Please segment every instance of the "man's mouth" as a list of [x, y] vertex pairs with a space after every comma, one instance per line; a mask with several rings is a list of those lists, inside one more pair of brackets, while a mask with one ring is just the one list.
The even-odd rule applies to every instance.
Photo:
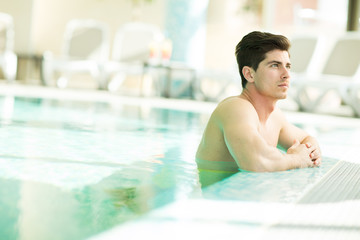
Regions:
[[283, 83], [278, 85], [280, 87], [289, 88], [289, 84], [287, 83]]

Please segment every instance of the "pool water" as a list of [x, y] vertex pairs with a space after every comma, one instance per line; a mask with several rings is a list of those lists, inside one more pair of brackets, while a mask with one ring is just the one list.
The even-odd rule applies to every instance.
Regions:
[[124, 222], [138, 217], [151, 210], [193, 194], [199, 187], [196, 166], [193, 159], [194, 153], [202, 131], [201, 115], [196, 113], [146, 107], [87, 102], [14, 97], [2, 97], [0, 101], [1, 118], [0, 123], [0, 136], [2, 144], [0, 151], [0, 239], [84, 239]]
[[[221, 236], [229, 228], [228, 235], [237, 238], [239, 229], [252, 234], [258, 231], [269, 218], [263, 218], [262, 210], [271, 212], [269, 206], [285, 207], [281, 205], [257, 205], [256, 203], [286, 204], [296, 203], [326, 175], [341, 159], [358, 163], [359, 150], [357, 141], [360, 135], [359, 120], [334, 119], [327, 117], [286, 113], [290, 121], [305, 129], [320, 140], [324, 158], [322, 167], [267, 173], [240, 172], [205, 188], [200, 185], [194, 156], [204, 128], [211, 111], [185, 111], [159, 107], [154, 104], [131, 104], [132, 99], [123, 103], [107, 101], [59, 100], [51, 98], [18, 97], [10, 96], [0, 97], [0, 136], [2, 144], [0, 151], [0, 239], [102, 239], [103, 234], [110, 239], [125, 238], [145, 238], [172, 239], [174, 228], [180, 236], [188, 236], [182, 227], [198, 230], [199, 236], [205, 236], [201, 229], [206, 229], [209, 237]], [[255, 213], [256, 221], [250, 219], [255, 211], [247, 206], [259, 208]], [[107, 232], [119, 228], [117, 233]], [[164, 226], [169, 226], [168, 231], [164, 231]], [[141, 231], [141, 227], [152, 231]], [[159, 230], [164, 234], [159, 237]], [[251, 212], [245, 215], [240, 212]]]
[[262, 173], [250, 172], [244, 172], [240, 174], [236, 174], [214, 185], [210, 186], [202, 191], [203, 197], [207, 199], [215, 199], [258, 202], [294, 203], [296, 202], [320, 180], [339, 160], [326, 157], [325, 158], [322, 163], [321, 167], [313, 168], [295, 169], [286, 171]]

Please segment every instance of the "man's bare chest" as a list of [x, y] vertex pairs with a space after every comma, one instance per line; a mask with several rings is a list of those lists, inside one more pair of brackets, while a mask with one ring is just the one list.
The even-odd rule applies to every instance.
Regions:
[[274, 124], [269, 123], [264, 126], [265, 125], [259, 125], [259, 127], [258, 129], [260, 134], [267, 143], [272, 146], [276, 147], [278, 143], [280, 132], [280, 126], [278, 126], [275, 124]]

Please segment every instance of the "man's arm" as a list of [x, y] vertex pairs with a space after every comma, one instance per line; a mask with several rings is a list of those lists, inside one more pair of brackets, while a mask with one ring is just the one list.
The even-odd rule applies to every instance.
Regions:
[[311, 158], [315, 166], [319, 166], [321, 163], [322, 158], [321, 157], [321, 150], [318, 141], [313, 137], [303, 130], [288, 122], [283, 117], [283, 122], [279, 137], [279, 144], [286, 149], [288, 149], [296, 140], [305, 145], [314, 149], [310, 154], [310, 158]]
[[308, 136], [303, 139], [301, 143], [308, 145], [306, 146], [311, 146], [315, 149], [310, 153], [310, 156], [315, 165], [318, 166], [321, 164], [322, 159], [321, 154], [321, 150], [319, 145], [317, 141], [314, 137], [308, 135]]
[[236, 161], [240, 168], [244, 170], [261, 172], [268, 171], [278, 171], [296, 168], [313, 166], [313, 162], [311, 161], [310, 154], [314, 149], [314, 147], [308, 147], [304, 144], [297, 143], [292, 145], [292, 146], [286, 154], [282, 153], [275, 147], [269, 145], [260, 134], [258, 130], [259, 121], [257, 117], [257, 113], [253, 110], [245, 106], [245, 110], [240, 106], [235, 107], [224, 107], [219, 114], [219, 123], [224, 135], [224, 138], [229, 151], [232, 156]]

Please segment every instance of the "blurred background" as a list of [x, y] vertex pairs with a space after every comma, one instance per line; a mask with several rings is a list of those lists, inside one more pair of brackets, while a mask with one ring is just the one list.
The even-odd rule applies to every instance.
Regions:
[[[175, 207], [144, 220], [147, 229], [161, 229], [162, 237], [183, 232], [193, 236], [237, 236], [243, 232], [247, 236], [273, 232], [295, 237], [294, 233], [325, 234], [337, 236], [358, 236], [359, 222], [356, 210], [355, 194], [359, 200], [359, 167], [351, 163], [359, 163], [360, 109], [360, 36], [358, 31], [360, 0], [0, 0], [0, 128], [3, 146], [0, 150], [0, 239], [79, 239], [91, 236], [172, 202]], [[235, 59], [235, 47], [244, 35], [255, 30], [266, 31], [287, 36], [291, 41], [292, 81], [287, 100], [279, 101], [278, 105], [285, 110], [289, 121], [304, 129], [319, 140], [325, 160], [321, 168], [270, 174], [240, 173], [203, 191], [204, 202], [195, 203], [189, 198], [200, 195], [197, 167], [194, 160], [197, 145], [207, 121], [217, 102], [228, 96], [241, 93], [241, 82]], [[288, 208], [277, 203], [310, 203], [317, 202], [316, 208]], [[129, 239], [134, 239], [136, 233], [148, 235], [148, 231], [138, 231], [144, 226], [141, 222], [133, 227], [129, 224]], [[232, 213], [235, 206], [240, 210], [257, 208], [259, 215]], [[177, 231], [188, 227], [194, 231]], [[242, 205], [241, 201], [247, 202], [255, 205]], [[272, 214], [279, 209], [283, 214]], [[163, 231], [165, 227], [174, 231]], [[256, 205], [267, 203], [277, 205]], [[209, 208], [217, 210], [210, 213]], [[327, 220], [314, 223], [319, 219]]]
[[[181, 98], [193, 98], [198, 100], [217, 101], [228, 95], [241, 92], [241, 88], [234, 53], [235, 46], [244, 35], [253, 30], [267, 31], [285, 35], [291, 39], [301, 36], [325, 36], [325, 41], [316, 43], [318, 47], [349, 32], [357, 32], [359, 20], [359, 0], [173, 0], [14, 0], [0, 0], [0, 11], [12, 17], [12, 34], [7, 34], [7, 40], [12, 42], [8, 48], [16, 55], [16, 74], [12, 78], [4, 67], [2, 78], [8, 82], [83, 89], [88, 88], [107, 90], [127, 95], [155, 96]], [[101, 40], [104, 53], [96, 57], [82, 56], [69, 54], [75, 48], [84, 47], [89, 43], [89, 49], [96, 36], [89, 35], [76, 43], [71, 43], [75, 32], [74, 27], [70, 30], [69, 23], [73, 20], [94, 20], [106, 30]], [[131, 55], [129, 48], [140, 49], [136, 44], [143, 38], [139, 35], [125, 45], [124, 37], [120, 37], [119, 30], [126, 27], [134, 29], [141, 25], [155, 27], [160, 36], [154, 37], [147, 44], [147, 51], [137, 52]], [[332, 48], [330, 46], [326, 53], [317, 53], [323, 58], [316, 67], [305, 67], [298, 72], [314, 75], [321, 73], [323, 64]], [[80, 71], [71, 75], [66, 60], [89, 60], [93, 63], [88, 62], [83, 66], [90, 72]], [[313, 48], [302, 45], [300, 52], [305, 54], [306, 50], [314, 52]], [[295, 92], [293, 101], [301, 105], [300, 97]], [[107, 62], [118, 62], [115, 67]], [[124, 56], [124, 49], [128, 49], [128, 55]], [[298, 105], [295, 109], [306, 110]], [[338, 104], [343, 105], [344, 101], [340, 99]], [[307, 61], [315, 56], [310, 53], [310, 57]], [[118, 39], [122, 39], [121, 47]], [[75, 66], [79, 62], [69, 64]], [[90, 69], [90, 64], [96, 64]], [[128, 71], [134, 67], [135, 71]]]

